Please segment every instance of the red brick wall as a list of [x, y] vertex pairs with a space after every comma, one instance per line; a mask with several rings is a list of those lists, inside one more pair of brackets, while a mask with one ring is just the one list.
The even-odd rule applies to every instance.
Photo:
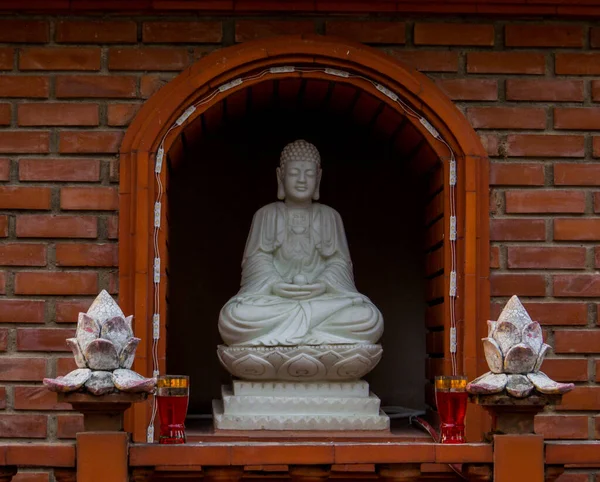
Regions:
[[431, 19], [383, 19], [359, 21], [340, 17], [281, 20], [161, 18], [151, 19], [119, 16], [109, 20], [38, 17], [0, 18], [0, 30], [0, 295], [0, 437], [24, 440], [62, 440], [73, 436], [81, 422], [39, 384], [42, 377], [62, 374], [73, 368], [63, 340], [72, 335], [78, 310], [85, 310], [95, 292], [103, 288], [117, 294], [117, 252], [118, 168], [116, 156], [124, 131], [141, 104], [163, 85], [203, 55], [219, 47], [274, 34], [314, 32], [332, 34], [371, 44], [429, 75], [454, 100], [479, 133], [491, 157], [491, 202], [492, 312], [495, 317], [508, 295], [519, 294], [542, 325], [555, 352], [543, 367], [555, 379], [578, 383], [559, 411], [539, 417], [536, 428], [550, 439], [600, 439], [600, 384], [600, 318], [597, 305], [600, 294], [600, 247], [600, 163], [600, 65], [600, 28], [580, 21], [556, 22]]

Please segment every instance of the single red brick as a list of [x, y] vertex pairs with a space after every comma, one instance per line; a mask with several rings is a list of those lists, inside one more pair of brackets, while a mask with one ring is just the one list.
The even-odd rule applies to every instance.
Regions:
[[414, 27], [414, 41], [415, 45], [440, 45], [451, 46], [455, 45], [464, 46], [494, 46], [494, 26], [490, 24], [443, 23], [417, 23]]
[[584, 382], [588, 380], [588, 360], [585, 358], [546, 358], [542, 365], [542, 371], [552, 379], [561, 382], [573, 382], [582, 381]]
[[507, 147], [508, 155], [512, 157], [583, 157], [585, 153], [584, 137], [576, 135], [548, 135], [526, 134], [516, 134], [507, 136]]
[[75, 361], [73, 357], [60, 357], [56, 358], [56, 370], [57, 376], [63, 376], [74, 370], [78, 368]]
[[[542, 325], [587, 325], [587, 311], [588, 313], [587, 303], [577, 302], [561, 303], [551, 302], [525, 302], [524, 305], [531, 317]], [[492, 318], [497, 319], [504, 307], [504, 303], [494, 303], [492, 306]]]
[[570, 269], [585, 268], [586, 258], [586, 248], [582, 247], [540, 247], [518, 246], [508, 246], [508, 268], [515, 268], [554, 269]]
[[71, 243], [61, 243], [56, 245], [56, 258], [58, 266], [118, 266], [118, 244], [112, 244]]
[[474, 128], [495, 129], [545, 129], [546, 125], [546, 110], [541, 108], [503, 107], [473, 107], [467, 109], [467, 117], [471, 124]]
[[546, 292], [546, 281], [544, 275], [532, 274], [510, 274], [494, 272], [490, 274], [491, 296], [511, 296], [515, 294], [522, 296], [545, 296]]
[[4, 387], [0, 387], [0, 410], [2, 410], [6, 409], [6, 388]]
[[541, 164], [513, 163], [505, 163], [493, 162], [490, 166], [490, 185], [533, 185], [544, 185], [545, 178], [544, 173], [544, 169]]
[[11, 163], [10, 159], [4, 158], [0, 158], [0, 181], [8, 181], [10, 178], [10, 167]]
[[27, 98], [47, 98], [49, 95], [49, 77], [27, 76], [14, 76], [2, 75], [0, 78], [0, 97], [9, 98], [18, 98], [22, 97]]
[[110, 126], [126, 126], [130, 124], [141, 107], [141, 104], [110, 104], [107, 109], [107, 124]]
[[589, 163], [556, 163], [554, 166], [554, 185], [566, 185], [581, 186], [592, 185], [590, 186], [600, 185], [600, 165]]
[[600, 28], [598, 27], [592, 27], [590, 31], [590, 46], [593, 48], [600, 48]]
[[580, 102], [584, 100], [584, 82], [580, 80], [531, 79], [506, 79], [506, 96], [507, 100], [537, 101], [550, 101], [557, 102], [561, 101], [568, 102]]
[[91, 132], [79, 131], [63, 131], [59, 133], [59, 149], [61, 153], [117, 153], [124, 134], [120, 131], [95, 131]]
[[600, 193], [596, 192], [595, 194], [594, 192], [594, 211], [595, 213], [599, 213], [600, 211]]
[[108, 292], [112, 295], [118, 295], [119, 291], [119, 278], [118, 273], [114, 272], [110, 272], [112, 273], [109, 273], [109, 285]]
[[57, 397], [58, 393], [49, 391], [45, 386], [14, 386], [14, 408], [18, 410], [71, 410], [72, 408], [69, 403], [59, 403]]
[[0, 103], [0, 125], [5, 126], [6, 126], [10, 125], [11, 121], [11, 105], [2, 103], [1, 105]]
[[19, 414], [0, 414], [0, 434], [5, 438], [46, 438], [47, 434], [47, 421], [48, 417], [45, 415]]
[[22, 20], [12, 18], [0, 20], [0, 43], [45, 43], [50, 40], [49, 33], [49, 26], [47, 21], [37, 20]]
[[600, 274], [576, 274], [571, 275], [553, 275], [553, 293], [555, 297], [596, 297], [600, 296]]
[[41, 103], [24, 103], [18, 105], [18, 126], [25, 126], [97, 126], [99, 122], [98, 104]]
[[593, 101], [597, 102], [600, 101], [600, 81], [592, 81], [591, 86], [592, 84], [592, 97]]
[[92, 47], [86, 48], [72, 47], [46, 47], [21, 49], [19, 60], [19, 70], [71, 70], [94, 71], [100, 70], [101, 60], [101, 48]]
[[8, 216], [2, 215], [0, 215], [0, 237], [7, 237], [8, 235]]
[[62, 210], [118, 210], [118, 191], [116, 188], [104, 187], [66, 187], [61, 189], [60, 194], [60, 205]]
[[17, 331], [17, 349], [20, 351], [53, 351], [67, 352], [71, 350], [67, 345], [65, 339], [75, 337], [75, 330], [63, 328], [19, 328]]
[[131, 98], [136, 97], [136, 87], [137, 81], [136, 77], [130, 76], [106, 75], [77, 75], [73, 76], [57, 76], [56, 81], [56, 98]]
[[10, 243], [6, 244], [0, 244], [0, 266], [46, 266], [46, 245], [25, 243]]
[[506, 192], [506, 213], [583, 213], [585, 210], [585, 192], [581, 191], [577, 191], [559, 190], [556, 189], [552, 190], [514, 190]]
[[0, 131], [0, 153], [45, 153], [49, 151], [49, 142], [50, 140], [49, 133], [44, 131]]
[[559, 218], [553, 220], [554, 226], [554, 240], [561, 241], [596, 241], [600, 240], [600, 219], [565, 219]]
[[77, 433], [84, 431], [83, 419], [83, 415], [58, 415], [57, 418], [57, 437], [60, 439], [74, 439]]
[[97, 238], [97, 217], [93, 216], [66, 216], [44, 215], [23, 215], [17, 216], [16, 225], [16, 231], [17, 237], [54, 238]]
[[50, 209], [51, 199], [51, 189], [43, 187], [34, 187], [0, 186], [0, 209], [14, 209], [45, 210]]
[[467, 73], [486, 73], [509, 74], [537, 74], [541, 75], [545, 73], [545, 56], [541, 53], [517, 52], [469, 52], [467, 55]]
[[20, 159], [18, 164], [19, 166], [19, 180], [24, 181], [42, 181], [85, 182], [95, 182], [100, 180], [100, 161], [92, 159], [66, 159], [58, 158], [54, 159], [42, 158], [40, 159]]
[[114, 48], [110, 49], [108, 66], [110, 70], [126, 70], [130, 71], [143, 70], [180, 71], [188, 65], [188, 54], [186, 48], [150, 47], [143, 48]]
[[554, 330], [554, 353], [575, 353], [579, 354], [594, 353], [600, 353], [600, 330], [592, 330]]
[[133, 21], [83, 20], [62, 20], [57, 22], [56, 27], [56, 41], [59, 43], [91, 43], [96, 44], [119, 43], [135, 43], [137, 40], [137, 24]]
[[594, 262], [595, 268], [600, 268], [600, 246], [598, 246], [594, 248]]
[[419, 71], [430, 72], [458, 72], [458, 52], [452, 51], [431, 51], [421, 50], [411, 51], [395, 49], [390, 49], [388, 54], [407, 64], [409, 66]]
[[78, 321], [78, 314], [81, 312], [85, 313], [89, 308], [93, 300], [79, 299], [75, 300], [56, 300], [56, 322], [62, 323], [60, 322], [74, 323]]
[[46, 375], [46, 357], [33, 358], [29, 357], [0, 357], [0, 380], [5, 381], [41, 381]]
[[370, 44], [405, 44], [406, 38], [405, 34], [406, 24], [402, 22], [370, 21], [326, 21], [326, 34], [346, 38], [358, 42]]
[[560, 75], [600, 75], [600, 53], [555, 53], [555, 74]]
[[42, 467], [75, 467], [75, 444], [69, 444], [43, 443], [33, 444], [23, 443], [25, 444], [11, 444], [6, 447], [6, 461], [7, 465], [25, 466], [31, 465], [31, 461], [35, 461], [36, 465]]
[[600, 158], [600, 137], [594, 137], [593, 140], [593, 154], [592, 152], [593, 157], [598, 158]]
[[1, 271], [0, 274], [0, 294], [6, 294], [6, 273], [5, 271]]
[[118, 216], [112, 216], [107, 219], [108, 228], [108, 238], [111, 239], [118, 239], [118, 237], [119, 221]]
[[236, 22], [235, 29], [235, 42], [244, 42], [259, 38], [263, 38], [281, 35], [293, 35], [310, 34], [315, 33], [315, 25], [313, 21], [293, 20], [284, 21], [274, 20], [241, 20]]
[[562, 404], [557, 406], [555, 410], [591, 410], [596, 411], [600, 410], [600, 386], [597, 387], [593, 386], [577, 386], [571, 391], [564, 395], [562, 400]]
[[222, 23], [218, 21], [189, 21], [179, 22], [153, 21], [153, 22], [143, 22], [142, 41], [145, 43], [182, 43], [188, 44], [199, 43], [221, 43], [222, 39]]
[[591, 130], [600, 130], [600, 108], [554, 108], [554, 127], [557, 129], [568, 129]]
[[496, 269], [500, 268], [500, 250], [498, 246], [494, 246], [490, 247], [490, 268], [492, 269]]
[[15, 293], [27, 295], [86, 295], [98, 293], [98, 276], [96, 272], [62, 272], [38, 271], [36, 272], [21, 272], [15, 273]]
[[49, 472], [26, 472], [19, 468], [19, 472], [12, 478], [12, 482], [49, 482]]
[[14, 48], [0, 48], [0, 70], [12, 70], [13, 68]]
[[7, 350], [8, 346], [8, 329], [0, 329], [0, 352], [3, 352]]
[[0, 300], [0, 323], [44, 323], [45, 305], [45, 300], [8, 299], [4, 298]]
[[505, 26], [505, 46], [510, 47], [583, 47], [583, 27], [579, 25], [554, 25], [510, 24]]
[[436, 79], [435, 83], [453, 100], [473, 101], [482, 100], [494, 101], [498, 99], [498, 85], [496, 80], [486, 79], [476, 79], [467, 78], [463, 79]]
[[584, 415], [540, 415], [535, 417], [535, 433], [543, 436], [547, 439], [561, 439], [565, 440], [588, 439], [588, 416]]
[[545, 230], [545, 221], [542, 219], [490, 219], [490, 241], [542, 241], [546, 239]]

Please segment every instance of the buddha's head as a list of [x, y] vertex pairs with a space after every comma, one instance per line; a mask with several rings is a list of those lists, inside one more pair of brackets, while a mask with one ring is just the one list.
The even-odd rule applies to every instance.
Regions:
[[320, 195], [319, 188], [322, 173], [319, 153], [316, 147], [312, 144], [304, 140], [297, 140], [285, 146], [280, 157], [280, 165], [277, 169], [278, 191], [278, 199], [282, 200], [287, 199], [297, 202], [304, 202], [312, 200], [318, 200]]

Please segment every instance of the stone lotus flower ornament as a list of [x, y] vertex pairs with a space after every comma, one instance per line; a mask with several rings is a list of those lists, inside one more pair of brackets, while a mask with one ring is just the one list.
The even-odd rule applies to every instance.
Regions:
[[155, 378], [145, 378], [130, 369], [133, 364], [136, 349], [141, 339], [133, 337], [132, 322], [133, 316], [125, 317], [119, 306], [104, 289], [93, 302], [87, 313], [79, 313], [76, 336], [66, 340], [68, 346], [72, 349], [76, 363], [79, 368], [62, 377], [54, 379], [45, 378], [43, 382], [50, 390], [58, 392], [70, 392], [83, 389], [95, 395], [102, 395], [118, 390], [126, 392], [151, 392], [155, 385]]
[[488, 337], [483, 339], [484, 350], [487, 363], [491, 371], [479, 377], [467, 385], [467, 392], [474, 394], [493, 394], [501, 392], [505, 389], [511, 395], [518, 398], [524, 398], [531, 394], [534, 389], [544, 394], [562, 394], [571, 390], [575, 385], [559, 383], [552, 380], [540, 370], [544, 358], [550, 346], [543, 342], [542, 330], [538, 322], [532, 320], [517, 296], [513, 296], [508, 302], [496, 322], [488, 320]]

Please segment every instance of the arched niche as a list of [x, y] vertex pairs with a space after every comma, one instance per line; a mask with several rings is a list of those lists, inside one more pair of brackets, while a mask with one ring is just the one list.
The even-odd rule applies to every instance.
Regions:
[[[377, 170], [392, 173], [383, 183], [389, 196], [378, 200], [394, 203], [398, 221], [411, 223], [407, 211], [422, 213], [421, 230], [406, 233], [404, 249], [423, 249], [415, 258], [423, 257], [420, 281], [425, 291], [423, 297], [428, 375], [450, 373], [450, 284], [451, 270], [449, 162], [450, 148], [456, 157], [458, 174], [455, 192], [457, 231], [456, 252], [457, 294], [454, 304], [458, 330], [458, 370], [473, 379], [483, 368], [479, 340], [484, 334], [489, 305], [488, 273], [487, 156], [475, 132], [454, 105], [429, 79], [380, 52], [365, 46], [324, 37], [308, 36], [255, 41], [224, 49], [200, 60], [159, 91], [143, 106], [127, 133], [121, 147], [120, 224], [120, 300], [125, 312], [134, 314], [135, 334], [142, 338], [134, 368], [147, 376], [152, 373], [152, 319], [155, 312], [160, 314], [161, 336], [156, 347], [161, 373], [167, 368], [168, 300], [170, 276], [168, 243], [170, 202], [186, 202], [175, 198], [169, 173], [202, 176], [203, 169], [189, 160], [200, 156], [209, 157], [205, 172], [215, 168], [224, 176], [228, 175], [219, 164], [235, 157], [235, 148], [218, 158], [218, 136], [222, 146], [235, 142], [226, 136], [238, 132], [238, 141], [249, 119], [266, 123], [276, 142], [252, 145], [250, 157], [266, 159], [256, 170], [245, 171], [245, 175], [260, 177], [272, 168], [286, 135], [272, 119], [307, 121], [316, 114], [322, 127], [330, 125], [330, 136], [340, 139], [339, 125], [348, 130], [352, 147], [346, 158], [375, 151], [377, 164], [353, 161], [353, 172], [344, 184], [363, 182], [361, 194], [367, 196], [377, 179], [384, 179]], [[167, 186], [157, 244], [163, 274], [158, 285], [153, 282], [154, 248], [154, 207], [158, 187], [154, 166], [156, 151], [163, 145], [167, 167], [158, 174], [162, 186]], [[149, 405], [138, 405], [128, 419], [136, 440], [143, 440], [149, 417]], [[330, 170], [339, 182], [347, 172], [330, 143], [326, 143], [325, 153], [333, 162]], [[264, 183], [257, 197], [238, 211], [242, 216], [273, 198]], [[391, 195], [391, 177], [404, 178], [409, 196]], [[198, 186], [231, 197], [225, 185], [215, 189], [208, 177], [198, 180]], [[479, 437], [481, 417], [475, 413], [470, 419], [471, 439]], [[187, 213], [190, 223], [202, 223], [201, 205]], [[217, 230], [209, 224], [198, 232], [213, 240]], [[174, 124], [192, 104], [196, 108], [181, 126]], [[248, 222], [239, 227], [237, 244], [248, 228]], [[319, 137], [319, 130], [306, 129], [305, 137]], [[342, 190], [331, 197], [341, 200], [349, 193]], [[241, 253], [232, 253], [233, 262], [238, 265]], [[239, 268], [236, 278], [227, 282], [233, 285], [239, 281]], [[362, 153], [356, 137], [364, 139]], [[347, 202], [347, 212], [353, 212], [352, 202]], [[369, 258], [358, 253], [361, 264]], [[216, 318], [201, 322], [216, 325]], [[445, 141], [436, 139], [429, 126]], [[431, 396], [431, 386], [427, 386], [426, 395]], [[388, 342], [385, 350], [395, 350]]]

